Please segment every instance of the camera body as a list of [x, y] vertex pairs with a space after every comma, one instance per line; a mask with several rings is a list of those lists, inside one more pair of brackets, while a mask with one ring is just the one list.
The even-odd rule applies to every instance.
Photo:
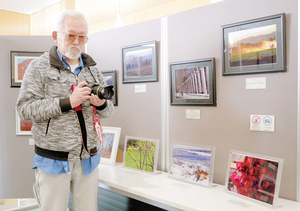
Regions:
[[112, 99], [112, 98], [114, 94], [113, 87], [113, 85], [109, 85], [105, 86], [94, 85], [93, 87], [92, 85], [92, 89], [91, 93], [93, 93], [93, 94], [98, 96], [100, 99], [104, 99], [108, 100]]

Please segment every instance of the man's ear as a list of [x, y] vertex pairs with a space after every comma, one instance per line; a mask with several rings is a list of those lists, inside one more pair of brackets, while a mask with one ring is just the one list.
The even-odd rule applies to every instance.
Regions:
[[52, 33], [52, 37], [55, 43], [57, 43], [58, 36], [58, 32], [57, 31], [53, 31]]

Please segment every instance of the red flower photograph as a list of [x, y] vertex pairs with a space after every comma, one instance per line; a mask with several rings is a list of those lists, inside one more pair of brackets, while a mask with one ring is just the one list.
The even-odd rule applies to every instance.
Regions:
[[279, 168], [279, 161], [264, 159], [259, 157], [249, 156], [242, 153], [238, 153], [232, 152], [231, 155], [229, 173], [226, 184], [226, 187], [228, 191], [266, 203], [272, 205], [274, 204], [274, 197], [279, 193], [275, 194], [277, 184]]

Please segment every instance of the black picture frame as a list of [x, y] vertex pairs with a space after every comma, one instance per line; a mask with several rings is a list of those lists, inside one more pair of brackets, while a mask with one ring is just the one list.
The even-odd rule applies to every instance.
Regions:
[[215, 63], [215, 58], [206, 58], [208, 59], [203, 59], [188, 61], [169, 63], [170, 73], [170, 83], [171, 105], [177, 105], [200, 106], [216, 106], [216, 86]]
[[222, 72], [223, 76], [243, 74], [270, 73], [269, 72], [286, 72], [286, 57], [285, 13], [275, 15], [241, 22], [227, 25], [221, 26], [222, 34]]
[[114, 93], [113, 100], [114, 106], [117, 106], [118, 105], [118, 101], [117, 86], [117, 71], [115, 70], [111, 70], [107, 71], [103, 71], [101, 72], [103, 75], [106, 81], [107, 85], [111, 85], [115, 86], [113, 88]]
[[10, 69], [11, 83], [11, 87], [21, 87], [21, 82], [22, 84], [23, 77], [28, 66], [31, 61], [41, 56], [44, 52], [37, 52], [17, 51], [10, 51]]
[[152, 41], [150, 42], [146, 42], [144, 43], [127, 46], [122, 47], [122, 84], [130, 83], [149, 82], [154, 82], [158, 81], [157, 58], [157, 41]]

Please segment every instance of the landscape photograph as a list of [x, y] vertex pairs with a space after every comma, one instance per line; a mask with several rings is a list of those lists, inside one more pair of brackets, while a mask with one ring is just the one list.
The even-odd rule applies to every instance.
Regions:
[[126, 77], [140, 77], [151, 76], [153, 75], [152, 60], [152, 49], [148, 48], [149, 49], [134, 50], [136, 51], [127, 52], [125, 57]]
[[154, 172], [156, 167], [155, 168], [156, 156], [156, 151], [157, 143], [154, 141], [143, 140], [137, 139], [128, 138], [126, 142], [125, 161], [125, 166], [131, 168], [149, 172]]
[[101, 158], [105, 158], [110, 159], [111, 157], [112, 151], [115, 135], [114, 133], [110, 133], [102, 132], [102, 138], [103, 142], [102, 143], [102, 147], [100, 151]]
[[230, 67], [232, 67], [258, 65], [277, 63], [277, 39], [276, 35], [277, 33], [276, 28], [276, 24], [272, 24], [274, 25], [270, 25], [254, 28], [244, 30], [236, 31], [228, 33], [229, 57], [229, 63]]
[[202, 185], [208, 186], [209, 184], [210, 173], [212, 154], [212, 150], [194, 146], [183, 145], [179, 144], [173, 144], [173, 150], [171, 160], [170, 177]]

